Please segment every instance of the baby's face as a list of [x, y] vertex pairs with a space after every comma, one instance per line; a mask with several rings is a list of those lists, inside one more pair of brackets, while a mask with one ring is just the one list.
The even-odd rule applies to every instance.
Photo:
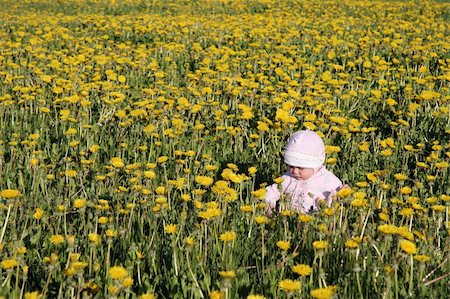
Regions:
[[292, 177], [293, 177], [296, 179], [306, 180], [313, 176], [314, 172], [314, 169], [312, 168], [307, 168], [292, 166], [288, 165], [288, 169]]

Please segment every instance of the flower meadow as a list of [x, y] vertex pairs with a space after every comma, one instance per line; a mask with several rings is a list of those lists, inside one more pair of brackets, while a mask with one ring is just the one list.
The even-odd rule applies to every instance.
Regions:
[[[450, 3], [443, 1], [338, 1], [198, 0], [194, 1], [4, 0], [0, 18], [0, 298], [447, 298], [450, 287], [450, 179], [450, 104]], [[282, 157], [284, 144], [292, 132], [306, 128], [321, 134], [327, 146], [326, 166], [351, 187], [341, 190], [331, 206], [323, 205], [317, 213], [305, 215], [291, 210], [283, 201], [279, 212], [268, 217], [264, 200], [266, 185], [279, 181], [285, 169]]]

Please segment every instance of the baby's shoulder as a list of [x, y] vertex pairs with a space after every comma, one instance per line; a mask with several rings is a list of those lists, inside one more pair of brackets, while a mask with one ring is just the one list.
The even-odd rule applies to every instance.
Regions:
[[320, 177], [320, 181], [327, 184], [328, 185], [338, 187], [342, 185], [342, 183], [340, 179], [333, 173], [324, 167], [322, 170], [322, 174]]

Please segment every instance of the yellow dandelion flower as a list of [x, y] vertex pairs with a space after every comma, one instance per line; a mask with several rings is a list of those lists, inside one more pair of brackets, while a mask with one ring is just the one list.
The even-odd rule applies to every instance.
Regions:
[[106, 237], [110, 238], [114, 238], [113, 237], [117, 236], [117, 232], [115, 230], [111, 229], [107, 229], [105, 232]]
[[403, 239], [405, 240], [401, 240], [399, 244], [401, 249], [408, 254], [414, 254], [417, 252], [417, 248], [415, 244], [413, 242]]
[[164, 229], [167, 235], [168, 234], [175, 234], [177, 230], [177, 225], [175, 224], [169, 224], [165, 226]]
[[166, 193], [166, 188], [163, 186], [159, 186], [155, 189], [155, 193], [159, 195], [162, 195]]
[[385, 234], [396, 234], [398, 231], [398, 227], [394, 226], [396, 225], [386, 224], [381, 224], [383, 225], [379, 225], [377, 229], [381, 232]]
[[31, 158], [33, 159], [30, 159], [30, 165], [33, 166], [37, 166], [39, 163], [39, 159], [35, 158]]
[[39, 220], [43, 218], [44, 214], [44, 210], [43, 210], [39, 208], [37, 208], [34, 213], [33, 216], [34, 219]]
[[216, 290], [209, 293], [209, 298], [212, 299], [223, 299], [224, 297], [224, 293], [221, 291]]
[[156, 173], [153, 171], [144, 171], [144, 177], [148, 179], [154, 179], [156, 177]]
[[377, 178], [375, 174], [373, 173], [369, 173], [367, 174], [366, 175], [367, 179], [372, 182], [376, 182], [377, 180]]
[[289, 279], [284, 279], [278, 283], [279, 288], [287, 292], [293, 292], [298, 290], [301, 288], [301, 284], [300, 281], [297, 281]]
[[95, 153], [100, 149], [100, 146], [96, 144], [92, 145], [89, 149], [90, 152]]
[[0, 192], [0, 197], [8, 199], [11, 199], [16, 197], [20, 195], [20, 191], [15, 189], [6, 189], [1, 191]]
[[258, 224], [263, 225], [269, 222], [269, 219], [265, 216], [256, 216], [255, 218], [255, 222]]
[[337, 158], [333, 157], [332, 158], [328, 158], [326, 161], [326, 164], [331, 165], [333, 165], [337, 163]]
[[183, 242], [187, 245], [189, 246], [193, 246], [195, 243], [195, 239], [193, 237], [189, 236], [190, 237], [186, 237]]
[[125, 83], [126, 81], [126, 77], [122, 75], [120, 75], [117, 77], [117, 81], [121, 83]]
[[378, 214], [378, 215], [380, 219], [381, 220], [385, 222], [389, 221], [389, 215], [385, 213], [381, 212]]
[[443, 162], [438, 162], [433, 165], [437, 166], [435, 167], [439, 169], [444, 169], [449, 167], [449, 163], [445, 161], [441, 161]]
[[77, 270], [73, 267], [71, 266], [67, 268], [64, 272], [64, 273], [66, 276], [71, 277], [75, 275], [76, 273], [77, 275]]
[[124, 165], [124, 163], [121, 158], [117, 157], [113, 157], [110, 161], [111, 165], [115, 167], [116, 168], [122, 168]]
[[166, 156], [161, 156], [159, 157], [158, 157], [156, 161], [158, 162], [156, 163], [161, 163], [161, 164], [166, 162], [168, 161], [168, 157]]
[[359, 245], [359, 243], [352, 239], [351, 240], [347, 240], [345, 243], [345, 247], [349, 249], [356, 249]]
[[400, 190], [401, 193], [407, 195], [412, 193], [412, 189], [410, 187], [406, 186], [404, 188], [403, 186]]
[[182, 201], [187, 202], [189, 202], [191, 200], [191, 196], [188, 194], [182, 194], [181, 197]]
[[284, 251], [289, 249], [291, 244], [290, 243], [289, 241], [281, 240], [276, 243], [278, 248], [279, 248]]
[[221, 234], [220, 236], [220, 240], [224, 242], [230, 242], [235, 240], [236, 238], [236, 233], [233, 231], [228, 231], [226, 232]]
[[37, 291], [33, 291], [35, 292], [26, 292], [24, 297], [26, 298], [24, 299], [38, 299], [42, 297], [40, 293]]
[[326, 154], [338, 153], [341, 152], [341, 148], [338, 146], [326, 145]]
[[207, 187], [211, 186], [212, 185], [214, 181], [213, 178], [206, 176], [196, 176], [195, 178], [195, 182], [202, 186]]
[[251, 192], [252, 195], [259, 199], [264, 199], [266, 195], [266, 189], [264, 188], [262, 188]]
[[404, 216], [410, 216], [414, 215], [414, 209], [410, 208], [402, 208], [399, 213], [399, 215]]
[[235, 271], [219, 271], [219, 275], [223, 278], [227, 279], [231, 279], [236, 277], [236, 275]]
[[26, 253], [27, 252], [27, 248], [24, 246], [20, 247], [18, 247], [16, 251], [17, 254], [22, 255]]
[[360, 181], [362, 182], [358, 182], [357, 181], [356, 186], [363, 188], [367, 187], [369, 185], [368, 182], [364, 181]]
[[349, 196], [353, 193], [353, 190], [349, 187], [343, 187], [345, 188], [341, 188], [337, 193], [337, 196], [340, 198], [345, 198]]
[[300, 222], [306, 223], [311, 221], [315, 218], [313, 216], [305, 214], [299, 214], [298, 218]]
[[257, 121], [257, 127], [258, 131], [264, 132], [268, 132], [270, 131], [270, 127], [265, 122]]
[[307, 276], [311, 275], [313, 270], [309, 265], [303, 264], [297, 264], [299, 265], [295, 265], [292, 267], [292, 271], [297, 274], [301, 276]]
[[121, 266], [114, 266], [109, 269], [109, 275], [112, 279], [121, 280], [128, 276], [128, 270]]
[[364, 152], [368, 152], [369, 150], [369, 143], [367, 142], [363, 142], [359, 144], [358, 147], [360, 151]]
[[330, 299], [335, 295], [337, 287], [335, 286], [329, 286], [325, 288], [323, 288], [315, 289], [310, 292], [310, 294], [313, 298], [318, 299]]
[[66, 137], [67, 136], [73, 135], [77, 133], [77, 130], [74, 128], [69, 128], [65, 133]]
[[66, 175], [66, 176], [72, 178], [70, 177], [75, 177], [77, 175], [77, 171], [75, 170], [69, 170], [71, 169], [67, 170], [63, 173]]
[[321, 240], [317, 241], [314, 241], [313, 244], [314, 249], [318, 250], [322, 250], [327, 248], [328, 246], [328, 242], [326, 241]]
[[274, 181], [276, 184], [281, 184], [284, 180], [284, 178], [282, 177], [277, 177], [279, 178], [275, 178]]
[[435, 181], [436, 180], [436, 176], [430, 175], [428, 175], [426, 176], [427, 180], [431, 181]]
[[157, 298], [153, 295], [155, 294], [149, 293], [144, 293], [146, 294], [142, 294], [139, 298], [140, 299], [154, 299]]
[[251, 175], [253, 175], [257, 173], [257, 168], [255, 167], [249, 167], [248, 169], [248, 173]]
[[408, 226], [400, 226], [402, 227], [398, 227], [396, 233], [400, 236], [406, 239], [411, 241], [414, 240], [414, 234], [410, 231]]
[[115, 295], [119, 293], [119, 287], [115, 285], [112, 284], [108, 286], [108, 291], [111, 295]]
[[200, 218], [207, 219], [207, 220], [213, 218], [220, 216], [221, 212], [221, 210], [213, 207], [214, 208], [209, 208], [204, 211], [202, 211], [198, 212], [198, 215]]
[[63, 236], [59, 234], [55, 234], [57, 235], [52, 235], [49, 239], [52, 244], [57, 245], [62, 244], [64, 241], [64, 236]]
[[125, 277], [127, 278], [124, 278], [122, 284], [124, 288], [128, 288], [132, 286], [134, 281], [133, 278], [129, 277]]
[[396, 173], [398, 174], [394, 174], [394, 178], [399, 181], [403, 181], [408, 179], [408, 176], [401, 173]]
[[420, 162], [420, 161], [416, 163], [417, 166], [421, 168], [425, 168], [429, 166], [424, 162]]
[[336, 213], [337, 209], [333, 207], [329, 208], [325, 208], [323, 212], [324, 212], [325, 215], [330, 216], [334, 215]]
[[86, 199], [85, 199], [79, 198], [81, 199], [75, 199], [73, 203], [74, 208], [79, 209], [81, 209], [85, 207], [86, 205]]
[[425, 263], [429, 262], [432, 259], [429, 256], [425, 255], [415, 255], [414, 258], [415, 259], [420, 262]]
[[98, 245], [100, 241], [100, 235], [99, 235], [96, 233], [89, 233], [88, 235], [89, 241], [91, 241], [94, 245]]
[[207, 171], [213, 171], [217, 170], [218, 167], [215, 165], [206, 165], [205, 168]]
[[392, 151], [389, 149], [384, 149], [386, 150], [382, 150], [381, 153], [382, 156], [390, 156], [392, 155]]
[[14, 269], [15, 267], [19, 266], [19, 262], [17, 260], [13, 259], [5, 259], [7, 260], [3, 260], [0, 264], [2, 268], [6, 270], [10, 269]]
[[354, 207], [362, 208], [366, 206], [367, 204], [367, 199], [363, 198], [357, 198], [353, 200], [352, 200], [350, 204]]
[[253, 211], [253, 207], [250, 205], [243, 205], [239, 207], [240, 211], [245, 212], [243, 213], [248, 213]]

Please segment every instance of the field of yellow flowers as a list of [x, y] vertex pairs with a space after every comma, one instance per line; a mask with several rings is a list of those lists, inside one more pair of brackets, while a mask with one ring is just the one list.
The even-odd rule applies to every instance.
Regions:
[[[0, 14], [0, 298], [447, 298], [450, 290], [450, 182], [449, 175], [450, 147], [450, 4], [445, 1], [419, 1], [185, 0], [109, 0], [4, 0]], [[284, 174], [283, 147], [291, 132], [307, 128], [320, 133], [327, 146], [326, 166], [352, 188], [339, 192], [340, 199], [308, 216], [285, 209], [270, 217], [265, 213], [264, 188]]]

